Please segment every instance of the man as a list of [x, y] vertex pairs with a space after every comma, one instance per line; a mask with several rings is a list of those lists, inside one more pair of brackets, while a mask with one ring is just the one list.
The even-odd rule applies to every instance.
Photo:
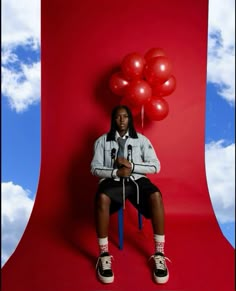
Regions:
[[169, 274], [166, 264], [166, 258], [164, 254], [164, 245], [165, 241], [164, 228], [164, 209], [161, 192], [145, 175], [160, 172], [160, 163], [150, 142], [144, 135], [137, 133], [134, 127], [132, 114], [129, 108], [123, 105], [119, 105], [113, 109], [111, 116], [111, 126], [110, 131], [97, 139], [94, 146], [94, 156], [91, 165], [91, 170], [92, 174], [98, 176], [100, 179], [95, 201], [95, 211], [96, 231], [100, 253], [97, 263], [97, 274], [101, 282], [106, 283], [112, 283], [114, 280], [114, 274], [112, 270], [111, 256], [108, 249], [108, 230], [110, 214], [118, 211], [121, 207], [125, 207], [125, 200], [128, 199], [140, 212], [144, 216], [151, 219], [154, 237], [154, 244], [155, 248], [153, 257], [155, 264], [153, 275], [155, 282], [162, 284], [168, 282]]

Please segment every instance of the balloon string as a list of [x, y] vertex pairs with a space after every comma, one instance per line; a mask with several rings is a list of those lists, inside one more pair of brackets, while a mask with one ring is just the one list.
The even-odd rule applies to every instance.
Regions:
[[144, 134], [144, 105], [142, 105], [141, 112], [141, 122], [142, 134]]

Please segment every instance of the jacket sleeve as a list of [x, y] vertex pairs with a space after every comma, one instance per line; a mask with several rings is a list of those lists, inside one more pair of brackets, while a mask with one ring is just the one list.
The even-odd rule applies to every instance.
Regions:
[[97, 140], [95, 141], [94, 148], [94, 155], [91, 164], [91, 172], [92, 174], [101, 178], [109, 178], [113, 177], [113, 171], [114, 171], [113, 167], [106, 167], [105, 164], [105, 155], [104, 151], [105, 145], [105, 137], [103, 136]]
[[137, 162], [136, 164], [134, 160], [133, 167], [133, 173], [140, 174], [147, 174], [158, 173], [160, 170], [160, 162], [152, 145], [150, 141], [145, 137], [143, 135], [141, 139], [140, 137], [140, 144], [142, 155], [142, 162]]

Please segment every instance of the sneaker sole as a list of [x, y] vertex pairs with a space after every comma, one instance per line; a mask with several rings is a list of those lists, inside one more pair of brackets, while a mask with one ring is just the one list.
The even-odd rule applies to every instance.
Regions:
[[156, 277], [155, 274], [155, 272], [153, 275], [155, 282], [159, 284], [163, 284], [167, 283], [167, 282], [169, 279], [169, 273], [167, 276], [163, 277]]
[[101, 282], [105, 284], [109, 284], [114, 282], [114, 275], [111, 277], [102, 277], [98, 272], [98, 276]]

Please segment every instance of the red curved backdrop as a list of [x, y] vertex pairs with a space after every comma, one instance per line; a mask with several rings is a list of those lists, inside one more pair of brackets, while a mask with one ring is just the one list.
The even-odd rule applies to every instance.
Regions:
[[[31, 217], [24, 234], [15, 252], [2, 269], [2, 291], [53, 291], [138, 290], [142, 291], [163, 290], [230, 291], [234, 290], [234, 250], [223, 236], [218, 226], [210, 200], [206, 180], [204, 156], [207, 34], [208, 1], [170, 0], [111, 1], [107, 0], [95, 1], [60, 0], [52, 1], [42, 0], [42, 63], [41, 168], [37, 196]], [[152, 234], [149, 221], [144, 220], [143, 231], [138, 231], [135, 210], [128, 205], [125, 211], [124, 248], [121, 252], [117, 247], [118, 241], [116, 215], [112, 216], [110, 239], [110, 250], [114, 257], [115, 284], [107, 286], [101, 285], [97, 280], [95, 274], [95, 265], [98, 252], [93, 222], [93, 198], [97, 185], [97, 179], [90, 174], [90, 166], [95, 138], [109, 129], [111, 108], [120, 102], [120, 98], [113, 95], [108, 88], [108, 81], [114, 69], [119, 65], [125, 54], [135, 51], [143, 54], [152, 47], [160, 47], [164, 49], [173, 65], [173, 73], [177, 80], [177, 87], [172, 95], [165, 97], [170, 107], [169, 115], [160, 122], [145, 122], [143, 131], [150, 138], [161, 161], [162, 167], [160, 174], [149, 177], [161, 188], [165, 205], [166, 215], [166, 254], [173, 262], [169, 264], [170, 280], [165, 286], [157, 286], [152, 280], [151, 268], [146, 259], [153, 253]], [[137, 117], [135, 121], [138, 129], [142, 130], [140, 121]]]

